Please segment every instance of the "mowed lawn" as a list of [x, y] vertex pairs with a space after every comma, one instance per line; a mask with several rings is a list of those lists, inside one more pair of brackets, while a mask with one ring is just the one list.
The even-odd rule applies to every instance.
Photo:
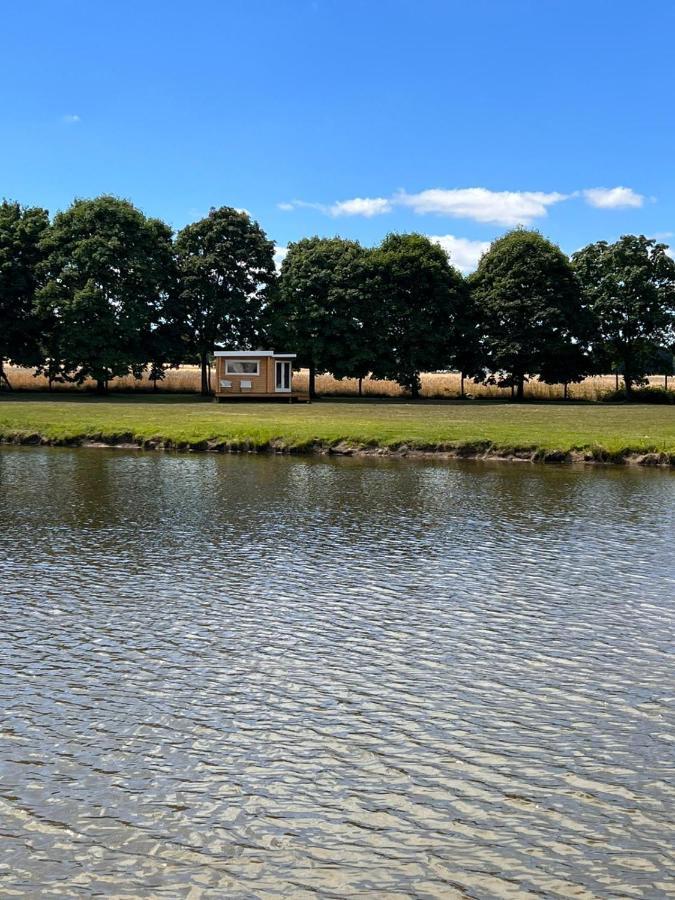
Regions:
[[433, 449], [484, 447], [500, 451], [521, 450], [559, 451], [590, 450], [613, 456], [634, 452], [656, 451], [675, 455], [675, 406], [552, 403], [467, 403], [371, 401], [320, 401], [310, 404], [248, 403], [244, 405], [216, 404], [196, 397], [115, 395], [106, 398], [17, 394], [0, 399], [0, 439], [15, 440], [32, 436], [59, 443], [93, 440], [165, 441], [175, 445], [196, 445], [208, 441], [234, 446], [264, 447], [272, 443], [296, 451], [317, 444], [330, 446], [343, 442], [356, 445]]

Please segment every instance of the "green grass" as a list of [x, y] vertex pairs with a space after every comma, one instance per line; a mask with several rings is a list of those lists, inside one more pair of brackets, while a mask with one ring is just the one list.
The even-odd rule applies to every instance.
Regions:
[[590, 458], [618, 460], [631, 454], [662, 453], [675, 465], [675, 408], [665, 406], [556, 403], [469, 403], [370, 401], [322, 401], [309, 405], [262, 403], [220, 405], [188, 396], [134, 397], [118, 395], [100, 399], [89, 396], [4, 395], [0, 402], [0, 441], [38, 441], [63, 444], [98, 440], [108, 442], [160, 442], [170, 446], [204, 448], [206, 444], [234, 448], [267, 448], [271, 446], [298, 451], [344, 444], [367, 447], [459, 450], [467, 454], [486, 450], [497, 453], [534, 452], [539, 459], [580, 450]]

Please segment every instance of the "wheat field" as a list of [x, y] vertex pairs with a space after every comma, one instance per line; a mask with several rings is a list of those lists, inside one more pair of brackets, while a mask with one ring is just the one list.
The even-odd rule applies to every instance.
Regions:
[[[422, 396], [428, 398], [457, 398], [460, 394], [460, 374], [455, 372], [422, 373]], [[158, 392], [192, 393], [200, 391], [200, 371], [196, 366], [183, 366], [166, 371], [164, 380], [158, 382]], [[616, 387], [615, 375], [589, 377], [578, 384], [569, 385], [568, 394], [570, 399], [585, 400], [597, 400]], [[5, 370], [13, 389], [23, 391], [44, 391], [49, 388], [45, 376], [35, 376], [32, 369], [9, 366]], [[334, 397], [343, 396], [352, 397], [358, 395], [358, 383], [355, 378], [338, 380], [327, 374], [317, 376], [316, 387], [319, 395]], [[363, 382], [363, 395], [369, 397], [405, 397], [405, 392], [396, 382], [366, 378]], [[558, 400], [563, 398], [563, 385], [547, 385], [532, 379], [525, 387], [526, 398], [542, 400]], [[511, 390], [487, 385], [475, 384], [467, 378], [465, 384], [465, 395], [470, 398], [508, 399]], [[145, 392], [153, 390], [153, 384], [144, 376], [141, 380], [128, 376], [111, 380], [109, 388], [114, 391]], [[86, 382], [80, 387], [70, 384], [53, 384], [53, 392], [92, 391], [95, 386], [94, 382]], [[299, 370], [293, 374], [293, 387], [299, 390], [308, 390], [308, 370]], [[649, 382], [651, 386], [664, 387], [664, 376], [651, 376]], [[675, 386], [675, 378], [671, 378], [668, 385], [672, 390]]]

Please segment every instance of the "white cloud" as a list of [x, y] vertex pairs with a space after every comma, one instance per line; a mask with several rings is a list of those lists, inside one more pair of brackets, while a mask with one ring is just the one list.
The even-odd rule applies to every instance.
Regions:
[[357, 215], [368, 217], [389, 213], [396, 206], [404, 206], [419, 214], [434, 214], [471, 219], [478, 222], [510, 226], [530, 223], [536, 219], [546, 216], [548, 207], [567, 199], [570, 195], [554, 192], [549, 193], [539, 192], [495, 191], [478, 187], [458, 189], [429, 189], [412, 195], [402, 190], [390, 198], [367, 198], [359, 197], [334, 203], [330, 205], [297, 200], [278, 204], [280, 209], [312, 208], [330, 216]]
[[81, 117], [76, 114], [67, 114], [62, 116], [62, 121], [67, 124], [75, 124], [81, 122]]
[[428, 235], [430, 240], [440, 245], [447, 253], [451, 263], [464, 274], [476, 269], [481, 256], [490, 248], [490, 242], [456, 237], [448, 233], [447, 235]]
[[312, 209], [334, 217], [349, 215], [358, 215], [368, 218], [391, 211], [391, 204], [389, 200], [382, 198], [356, 198], [329, 204], [296, 200], [277, 204], [278, 208], [284, 211], [289, 211], [300, 208]]
[[568, 198], [568, 194], [551, 193], [547, 194], [540, 191], [491, 191], [486, 188], [457, 188], [449, 190], [435, 188], [416, 194], [409, 194], [402, 190], [389, 199], [382, 197], [355, 197], [351, 200], [341, 200], [333, 204], [309, 203], [305, 200], [294, 200], [289, 203], [279, 203], [278, 207], [283, 210], [302, 209], [315, 209], [329, 216], [364, 216], [368, 218], [391, 212], [394, 206], [407, 206], [421, 215], [431, 213], [499, 225], [527, 225], [535, 219], [545, 216], [548, 207]]
[[390, 212], [392, 208], [390, 201], [384, 198], [358, 198], [336, 202], [329, 209], [330, 214], [335, 217], [345, 215], [359, 215], [368, 218]]
[[275, 245], [274, 250], [274, 262], [278, 272], [284, 259], [288, 252], [288, 248], [280, 245]]
[[436, 187], [411, 194], [402, 189], [389, 198], [377, 197], [357, 197], [328, 204], [298, 200], [277, 204], [280, 209], [288, 211], [302, 208], [313, 209], [331, 217], [350, 216], [370, 217], [390, 213], [396, 206], [408, 208], [420, 215], [432, 214], [509, 227], [527, 225], [547, 216], [549, 207], [580, 195], [590, 206], [606, 209], [635, 208], [643, 205], [647, 199], [630, 188], [619, 186], [612, 188], [592, 188], [570, 193], [531, 191], [495, 191], [482, 187], [445, 189]]
[[394, 198], [395, 203], [412, 208], [417, 214], [426, 214], [433, 213], [458, 218], [468, 218], [479, 222], [510, 226], [530, 224], [534, 219], [546, 216], [548, 207], [564, 200], [570, 196], [556, 192], [549, 193], [539, 192], [493, 191], [485, 188], [477, 187], [461, 189], [432, 189], [413, 194], [400, 191]]
[[593, 188], [582, 191], [583, 197], [590, 206], [603, 209], [637, 208], [643, 206], [646, 198], [629, 188], [621, 186], [612, 188]]

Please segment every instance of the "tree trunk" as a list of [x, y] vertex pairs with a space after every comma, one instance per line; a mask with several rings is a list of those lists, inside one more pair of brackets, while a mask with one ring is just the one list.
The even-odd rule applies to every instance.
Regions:
[[633, 385], [631, 376], [627, 372], [624, 375], [624, 381], [627, 401], [633, 399]]
[[618, 393], [619, 387], [619, 375], [618, 370], [615, 374], [615, 389]]
[[524, 401], [524, 376], [518, 376], [517, 387], [517, 392], [516, 396], [518, 401]]
[[0, 358], [0, 390], [2, 390], [3, 383], [9, 391], [13, 390], [12, 386], [4, 369], [4, 359]]
[[358, 381], [358, 396], [361, 397], [363, 396], [363, 378], [359, 376]]
[[464, 398], [464, 391], [465, 373], [461, 371], [460, 376], [460, 398]]
[[201, 380], [201, 396], [209, 396], [210, 391], [209, 388], [208, 365], [208, 359], [207, 355], [204, 351], [200, 356]]
[[566, 400], [568, 399], [568, 383], [564, 381], [563, 386], [563, 399]]
[[666, 372], [665, 377], [664, 389], [667, 391], [668, 389], [668, 375]]
[[316, 399], [316, 369], [314, 365], [309, 365], [308, 384], [308, 390], [310, 399]]
[[96, 384], [96, 393], [99, 395], [105, 395], [107, 392], [107, 379], [97, 379]]
[[515, 387], [513, 383], [511, 383], [510, 388], [511, 400], [513, 400], [515, 396]]
[[420, 390], [418, 382], [414, 381], [410, 386], [411, 392], [411, 399], [415, 400], [419, 399], [420, 395]]

